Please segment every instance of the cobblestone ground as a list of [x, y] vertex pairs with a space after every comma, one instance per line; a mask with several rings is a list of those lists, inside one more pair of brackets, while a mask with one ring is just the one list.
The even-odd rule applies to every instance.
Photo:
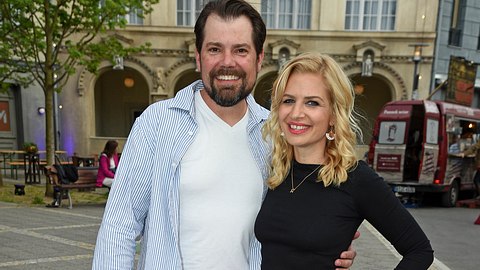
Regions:
[[[60, 208], [32, 207], [17, 206], [19, 205], [0, 202], [0, 269], [21, 269], [52, 270], [57, 269], [76, 270], [91, 269], [91, 265], [96, 237], [101, 221], [104, 208], [104, 204], [94, 205], [74, 205], [74, 209]], [[365, 223], [360, 227], [361, 237], [353, 243], [358, 254], [352, 270], [369, 269], [391, 269], [401, 260], [399, 256], [390, 245], [370, 224]], [[449, 270], [441, 262], [435, 261], [430, 270]]]

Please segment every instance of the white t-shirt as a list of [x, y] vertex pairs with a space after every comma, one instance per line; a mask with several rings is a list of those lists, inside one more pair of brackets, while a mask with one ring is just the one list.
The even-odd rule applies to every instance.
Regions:
[[202, 270], [248, 269], [249, 246], [254, 236], [253, 231], [254, 222], [262, 201], [263, 182], [261, 173], [249, 149], [247, 131], [248, 113], [235, 125], [231, 127], [211, 111], [203, 100], [198, 90], [195, 97], [196, 119], [199, 126], [197, 137], [181, 161], [180, 190], [180, 249], [185, 270], [197, 269]]

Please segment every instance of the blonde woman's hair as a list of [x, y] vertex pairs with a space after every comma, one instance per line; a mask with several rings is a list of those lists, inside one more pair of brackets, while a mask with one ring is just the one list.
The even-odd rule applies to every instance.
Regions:
[[317, 53], [304, 53], [294, 58], [285, 64], [273, 85], [271, 97], [271, 113], [262, 130], [264, 139], [272, 143], [272, 151], [270, 175], [267, 181], [268, 186], [273, 189], [282, 183], [288, 174], [294, 157], [293, 148], [281, 135], [278, 113], [289, 77], [294, 73], [312, 73], [322, 77], [329, 95], [329, 102], [334, 123], [335, 140], [328, 141], [325, 149], [327, 158], [324, 165], [318, 174], [318, 181], [322, 181], [326, 187], [333, 183], [336, 187], [347, 180], [349, 170], [357, 165], [355, 150], [357, 138], [362, 138], [362, 132], [357, 122], [359, 116], [354, 109], [354, 92], [351, 82], [338, 64], [329, 56]]

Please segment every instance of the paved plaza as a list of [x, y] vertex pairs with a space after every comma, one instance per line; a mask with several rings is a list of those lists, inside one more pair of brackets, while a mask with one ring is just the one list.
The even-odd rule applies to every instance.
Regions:
[[[0, 202], [0, 270], [5, 269], [19, 270], [23, 269], [48, 270], [58, 269], [73, 270], [91, 269], [91, 263], [95, 246], [96, 237], [101, 221], [105, 205], [103, 204], [74, 205], [73, 209], [61, 208], [47, 208], [42, 206], [28, 207], [15, 204]], [[360, 229], [361, 236], [354, 244], [358, 253], [353, 270], [368, 269], [392, 269], [398, 262], [400, 258], [387, 241], [368, 223], [363, 223]], [[449, 269], [440, 262], [436, 260], [430, 269], [445, 270]]]

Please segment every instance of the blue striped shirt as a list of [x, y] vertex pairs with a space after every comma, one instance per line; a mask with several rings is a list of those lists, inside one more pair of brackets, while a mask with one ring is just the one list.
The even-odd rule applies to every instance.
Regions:
[[[197, 130], [194, 114], [194, 92], [203, 88], [202, 81], [197, 81], [182, 90], [173, 98], [150, 105], [135, 122], [122, 153], [121, 159], [109, 197], [100, 229], [98, 233], [92, 269], [133, 269], [137, 236], [143, 235], [138, 269], [182, 269], [182, 261], [179, 248], [179, 193], [180, 161], [194, 140]], [[261, 135], [261, 128], [268, 115], [268, 111], [257, 104], [251, 94], [247, 99], [249, 114], [247, 128], [250, 150], [265, 180], [268, 175], [268, 160], [269, 150]], [[249, 261], [250, 269], [260, 269], [260, 243], [252, 236]]]

